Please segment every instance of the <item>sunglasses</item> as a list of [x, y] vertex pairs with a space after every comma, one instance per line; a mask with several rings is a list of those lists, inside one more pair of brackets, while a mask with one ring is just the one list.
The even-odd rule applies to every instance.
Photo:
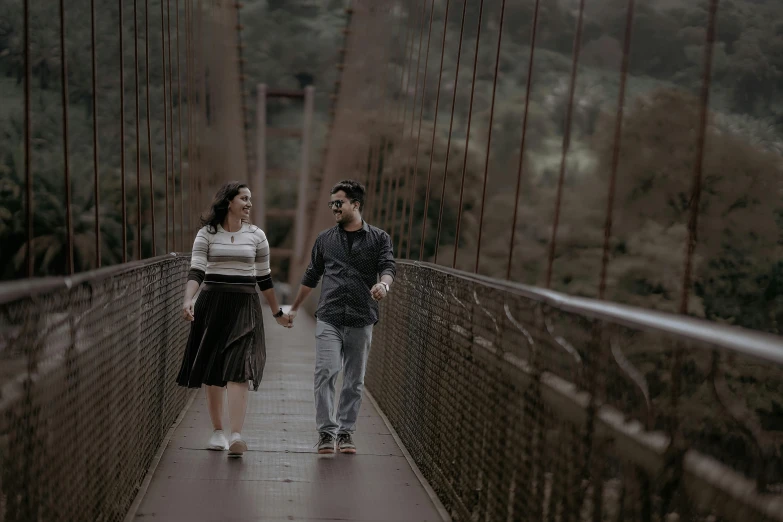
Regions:
[[336, 209], [340, 209], [343, 205], [344, 204], [348, 203], [343, 200], [334, 200], [336, 201], [331, 201], [327, 203], [328, 207], [331, 209], [336, 208]]

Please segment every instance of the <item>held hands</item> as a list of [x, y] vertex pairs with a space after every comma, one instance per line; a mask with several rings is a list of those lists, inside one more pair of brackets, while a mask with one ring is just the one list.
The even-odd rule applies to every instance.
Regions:
[[[287, 328], [292, 328], [294, 319], [298, 312], [294, 310], [290, 310], [288, 314], [284, 314], [284, 315], [277, 319], [278, 323]], [[286, 322], [280, 322], [284, 320]]]
[[292, 320], [289, 314], [283, 314], [282, 316], [275, 318], [276, 322], [282, 326], [288, 328], [292, 328], [293, 324]]
[[382, 283], [377, 283], [371, 288], [370, 292], [372, 296], [375, 301], [379, 301], [386, 297], [387, 293], [386, 287]]

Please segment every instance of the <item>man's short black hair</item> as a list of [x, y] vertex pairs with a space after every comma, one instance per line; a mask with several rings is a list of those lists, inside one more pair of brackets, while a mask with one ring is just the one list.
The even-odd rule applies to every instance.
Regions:
[[334, 185], [330, 193], [334, 194], [340, 191], [344, 192], [349, 200], [350, 201], [355, 201], [359, 203], [359, 210], [362, 211], [365, 197], [365, 189], [363, 185], [357, 181], [349, 179], [343, 180]]

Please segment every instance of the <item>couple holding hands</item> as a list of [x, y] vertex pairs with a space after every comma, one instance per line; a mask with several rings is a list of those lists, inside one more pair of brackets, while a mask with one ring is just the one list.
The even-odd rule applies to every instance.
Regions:
[[[386, 232], [368, 224], [361, 218], [366, 190], [355, 180], [344, 180], [332, 187], [329, 205], [337, 225], [320, 233], [312, 247], [311, 259], [289, 313], [284, 313], [275, 296], [269, 261], [269, 247], [264, 231], [249, 223], [252, 193], [244, 183], [228, 182], [219, 189], [195, 239], [183, 305], [183, 317], [192, 324], [177, 384], [194, 389], [205, 385], [208, 408], [214, 430], [207, 444], [208, 449], [225, 451], [232, 457], [240, 457], [248, 449], [242, 434], [249, 389], [258, 390], [266, 362], [265, 334], [257, 284], [280, 326], [292, 328], [300, 306], [322, 279], [321, 295], [316, 313], [314, 392], [319, 453], [357, 453], [352, 439], [362, 399], [365, 372], [374, 326], [378, 320], [378, 302], [387, 296], [395, 276], [395, 264], [390, 237]], [[342, 390], [336, 416], [334, 410], [335, 383], [340, 369], [344, 369]], [[229, 438], [223, 430], [224, 393], [228, 395]]]

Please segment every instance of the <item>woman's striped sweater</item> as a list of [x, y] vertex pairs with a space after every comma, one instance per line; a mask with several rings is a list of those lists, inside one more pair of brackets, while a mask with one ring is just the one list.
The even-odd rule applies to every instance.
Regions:
[[263, 231], [254, 225], [244, 223], [238, 232], [226, 232], [221, 225], [217, 225], [215, 233], [210, 233], [205, 226], [198, 231], [192, 250], [191, 268], [187, 279], [199, 282], [246, 285], [257, 284], [262, 291], [273, 288], [269, 258], [269, 247], [267, 239]]

